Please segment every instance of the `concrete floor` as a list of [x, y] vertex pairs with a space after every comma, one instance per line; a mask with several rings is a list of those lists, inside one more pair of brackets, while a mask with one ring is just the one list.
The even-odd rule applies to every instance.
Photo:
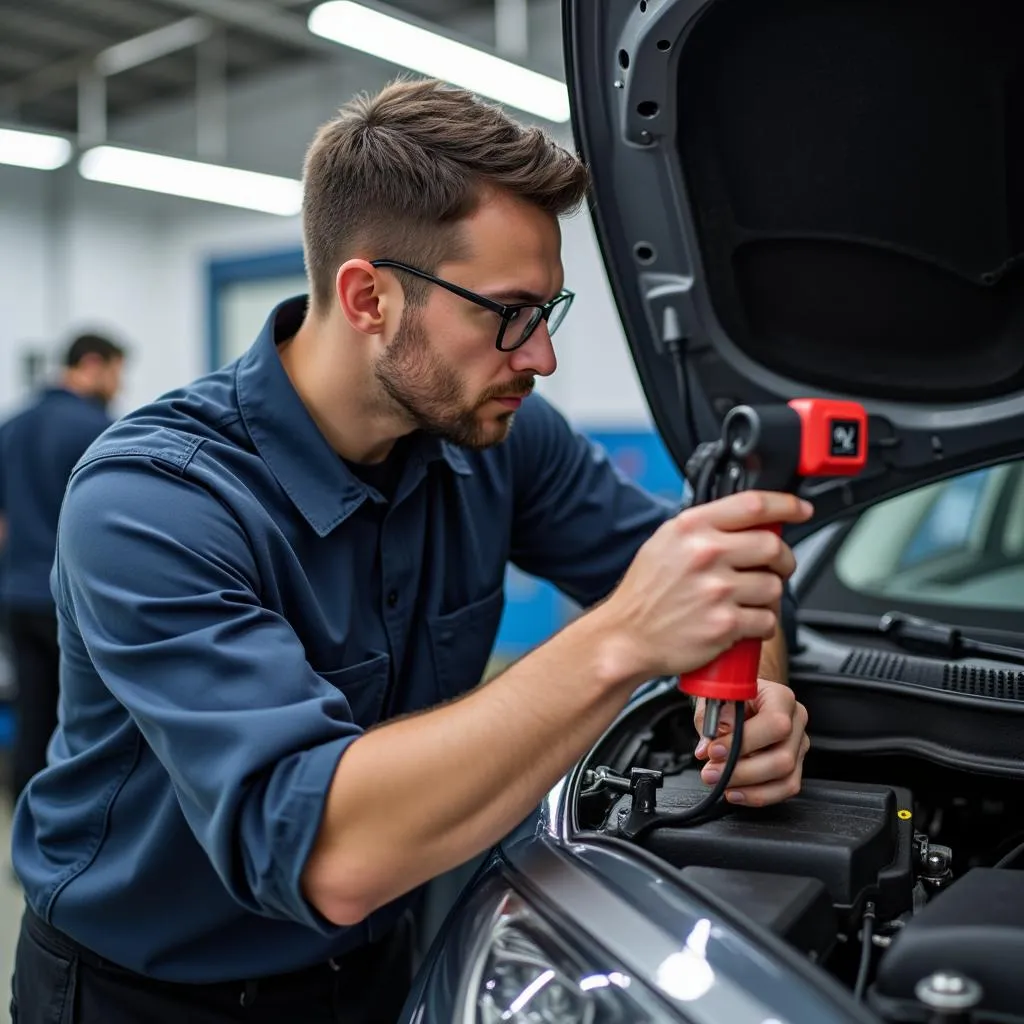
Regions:
[[6, 799], [0, 799], [0, 1024], [10, 1024], [9, 1009], [10, 994], [9, 989], [10, 977], [22, 907], [21, 894], [12, 877], [10, 869], [10, 820]]

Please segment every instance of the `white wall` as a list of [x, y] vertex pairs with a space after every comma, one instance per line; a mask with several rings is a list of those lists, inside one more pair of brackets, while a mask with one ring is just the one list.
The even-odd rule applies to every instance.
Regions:
[[[26, 349], [42, 346], [55, 353], [73, 330], [87, 327], [111, 331], [133, 350], [120, 410], [131, 408], [206, 371], [205, 261], [214, 256], [243, 255], [300, 244], [299, 221], [85, 182], [71, 167], [47, 174], [0, 167], [0, 407], [8, 407], [24, 394], [18, 367]], [[603, 273], [589, 218], [584, 214], [564, 224], [564, 257], [567, 285], [577, 291], [577, 303], [557, 338], [561, 367], [542, 389], [578, 422], [646, 426], [650, 422]], [[239, 166], [298, 177], [305, 148], [315, 129], [356, 91], [381, 87], [398, 70], [353, 51], [340, 50], [337, 63], [288, 71], [232, 91], [229, 101], [227, 160]], [[194, 110], [178, 104], [133, 123], [112, 125], [110, 139], [188, 156], [194, 154]], [[540, 3], [531, 22], [533, 65], [552, 74], [562, 70], [556, 3]], [[561, 141], [572, 144], [567, 127], [555, 130]], [[485, 37], [484, 27], [469, 25], [469, 32]]]
[[49, 196], [51, 181], [42, 173], [0, 168], [0, 407], [10, 405], [20, 387], [21, 356], [28, 348], [44, 344], [55, 326], [52, 316], [47, 270], [52, 261], [52, 237]]

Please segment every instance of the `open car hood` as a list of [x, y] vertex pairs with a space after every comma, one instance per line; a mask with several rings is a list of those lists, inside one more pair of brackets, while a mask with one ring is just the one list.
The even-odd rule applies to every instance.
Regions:
[[[800, 396], [860, 400], [869, 412], [869, 465], [857, 479], [811, 483], [805, 493], [815, 501], [820, 521], [930, 480], [1024, 453], [1024, 19], [1015, 0], [627, 0], [564, 0], [565, 53], [577, 147], [593, 172], [593, 220], [620, 315], [655, 422], [677, 464], [683, 465], [698, 441], [716, 438], [721, 417], [734, 404], [784, 402]], [[675, 338], [682, 352], [684, 398], [667, 343]]]

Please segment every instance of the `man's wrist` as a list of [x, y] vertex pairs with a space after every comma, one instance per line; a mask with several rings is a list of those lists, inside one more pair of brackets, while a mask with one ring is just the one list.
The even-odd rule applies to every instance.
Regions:
[[581, 655], [580, 663], [590, 665], [593, 680], [603, 692], [623, 690], [630, 692], [648, 680], [652, 674], [645, 666], [636, 645], [610, 613], [606, 604], [601, 604], [578, 618], [563, 631], [563, 635], [571, 634], [573, 643], [578, 645]]
[[765, 679], [784, 684], [788, 684], [788, 651], [784, 634], [781, 629], [777, 629], [773, 637], [766, 641], [762, 645], [758, 671], [759, 677]]

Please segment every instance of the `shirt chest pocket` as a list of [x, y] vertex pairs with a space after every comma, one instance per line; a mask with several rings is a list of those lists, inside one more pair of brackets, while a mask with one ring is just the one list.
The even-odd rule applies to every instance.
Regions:
[[342, 693], [349, 705], [353, 721], [362, 728], [366, 729], [379, 722], [388, 688], [390, 669], [390, 658], [384, 653], [370, 659], [338, 670], [316, 672], [319, 676]]
[[490, 656], [500, 623], [504, 602], [504, 587], [500, 587], [485, 597], [449, 613], [428, 617], [428, 628], [440, 699], [444, 700], [462, 694], [480, 682]]

